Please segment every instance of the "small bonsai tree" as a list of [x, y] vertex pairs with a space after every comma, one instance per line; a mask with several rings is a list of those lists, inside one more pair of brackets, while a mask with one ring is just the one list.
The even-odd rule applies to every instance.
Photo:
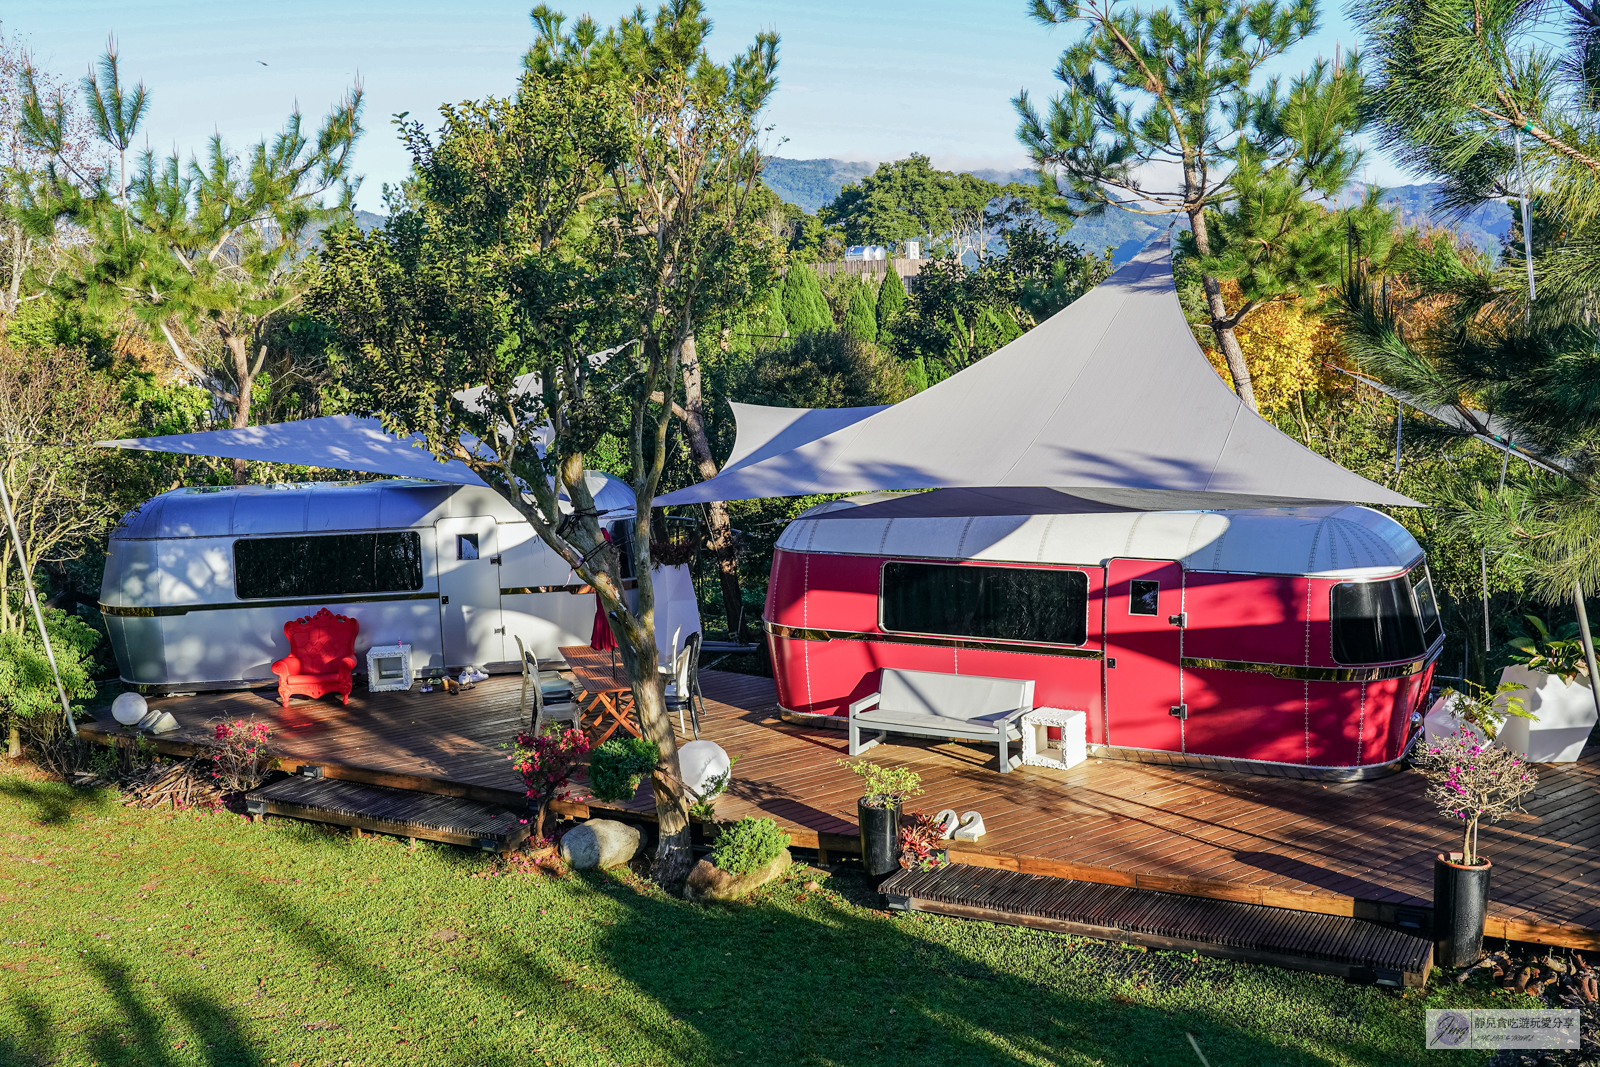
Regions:
[[725, 872], [735, 874], [747, 874], [763, 868], [779, 856], [790, 844], [790, 836], [781, 830], [773, 819], [761, 817], [746, 817], [725, 827], [718, 836], [713, 846], [711, 857], [713, 865]]
[[589, 775], [592, 793], [599, 799], [612, 802], [625, 802], [633, 799], [641, 782], [654, 771], [661, 758], [659, 746], [654, 742], [642, 737], [613, 738], [601, 743], [590, 758]]
[[543, 827], [550, 803], [569, 780], [579, 758], [588, 752], [590, 747], [588, 739], [582, 731], [570, 727], [537, 735], [522, 733], [514, 738], [515, 750], [511, 758], [515, 768], [522, 776], [526, 789], [526, 796], [534, 803], [535, 817], [533, 837], [536, 842], [544, 841]]
[[1498, 745], [1482, 743], [1467, 730], [1462, 730], [1440, 743], [1427, 746], [1412, 764], [1429, 780], [1427, 795], [1444, 817], [1465, 820], [1462, 854], [1464, 866], [1478, 866], [1482, 860], [1478, 852], [1478, 827], [1481, 819], [1494, 821], [1520, 809], [1520, 800], [1536, 787], [1537, 775], [1518, 754]]
[[923, 794], [920, 775], [908, 768], [890, 768], [864, 760], [855, 761], [839, 760], [839, 764], [849, 769], [863, 779], [863, 801], [867, 807], [888, 808], [901, 804], [908, 798]]

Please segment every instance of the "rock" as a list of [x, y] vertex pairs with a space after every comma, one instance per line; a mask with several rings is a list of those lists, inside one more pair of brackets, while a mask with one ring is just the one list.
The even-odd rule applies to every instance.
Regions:
[[809, 880], [803, 884], [802, 888], [806, 892], [815, 892], [819, 891], [823, 888], [820, 883], [814, 880]]
[[692, 870], [685, 885], [685, 899], [696, 902], [737, 900], [782, 875], [793, 861], [787, 848], [765, 866], [747, 874], [732, 874], [716, 868], [709, 859], [702, 859]]
[[682, 780], [697, 796], [703, 796], [706, 788], [713, 780], [731, 771], [731, 762], [726, 752], [719, 745], [707, 740], [695, 740], [679, 747], [679, 763]]
[[560, 857], [575, 870], [607, 869], [627, 864], [638, 851], [643, 837], [638, 829], [618, 821], [602, 819], [591, 819], [568, 831], [560, 841]]

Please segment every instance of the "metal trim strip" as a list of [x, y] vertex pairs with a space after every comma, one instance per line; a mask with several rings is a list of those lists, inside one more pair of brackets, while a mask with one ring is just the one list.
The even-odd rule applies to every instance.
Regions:
[[1322, 667], [1224, 660], [1195, 657], [1182, 657], [1181, 664], [1183, 669], [1213, 669], [1253, 673], [1264, 673], [1280, 679], [1344, 683], [1379, 681], [1405, 677], [1423, 672], [1434, 657], [1430, 655], [1418, 660], [1405, 663], [1370, 667]]
[[121, 606], [101, 604], [97, 605], [103, 615], [117, 617], [161, 617], [182, 616], [194, 611], [228, 610], [346, 604], [351, 605], [397, 601], [438, 599], [439, 593], [431, 592], [388, 594], [357, 594], [341, 597], [300, 598], [244, 601], [230, 603], [140, 607]]
[[1104, 653], [1097, 649], [971, 639], [942, 638], [927, 636], [795, 628], [763, 620], [764, 631], [769, 635], [799, 640], [822, 642], [841, 640], [913, 645], [1079, 658], [1100, 659]]

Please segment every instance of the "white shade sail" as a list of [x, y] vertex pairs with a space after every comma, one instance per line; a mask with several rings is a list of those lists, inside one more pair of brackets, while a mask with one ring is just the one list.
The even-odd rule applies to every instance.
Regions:
[[1193, 338], [1174, 289], [1169, 241], [1162, 238], [1099, 286], [1025, 335], [972, 366], [907, 400], [782, 452], [750, 449], [718, 477], [657, 498], [658, 505], [827, 493], [985, 486], [1091, 487], [1182, 491], [1221, 507], [1235, 494], [1272, 498], [1421, 506], [1409, 498], [1350, 472], [1291, 439], [1248, 408], [1216, 374]]

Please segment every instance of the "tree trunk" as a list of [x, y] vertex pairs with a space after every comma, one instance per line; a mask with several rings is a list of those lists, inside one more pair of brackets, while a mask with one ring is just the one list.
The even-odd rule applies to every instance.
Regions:
[[[718, 470], [712, 454], [706, 429], [702, 377], [694, 337], [691, 332], [682, 343], [679, 359], [685, 386], [684, 419], [691, 458], [700, 479], [705, 481], [717, 476]], [[742, 599], [739, 586], [736, 542], [727, 505], [721, 501], [708, 503], [709, 546], [717, 561], [727, 630], [731, 640], [741, 640]]]
[[[660, 761], [652, 778], [652, 791], [655, 798], [659, 837], [652, 878], [664, 888], [675, 888], [686, 878], [693, 859], [690, 836], [689, 802], [682, 784], [676, 739], [664, 700], [664, 679], [656, 669], [657, 651], [653, 626], [646, 626], [641, 619], [630, 616], [623, 621], [620, 649], [630, 677], [637, 717], [644, 737], [659, 745]], [[641, 585], [650, 579], [642, 576]]]
[[[1241, 348], [1234, 333], [1234, 327], [1227, 323], [1228, 315], [1220, 290], [1220, 282], [1215, 278], [1202, 274], [1202, 285], [1206, 298], [1210, 323], [1219, 349], [1225, 358], [1237, 394], [1252, 411], [1258, 410], [1254, 395], [1252, 379]], [[1208, 234], [1202, 207], [1188, 212], [1196, 249], [1202, 257], [1210, 254]]]
[[[250, 426], [253, 381], [255, 375], [252, 371], [245, 337], [224, 333], [224, 340], [234, 360], [236, 389], [233, 417], [230, 424], [235, 430]], [[231, 460], [233, 475], [233, 484], [238, 486], [248, 484], [248, 461], [240, 457]]]
[[22, 747], [19, 726], [14, 722], [9, 725], [7, 737], [7, 754], [10, 759], [16, 760], [22, 758]]

